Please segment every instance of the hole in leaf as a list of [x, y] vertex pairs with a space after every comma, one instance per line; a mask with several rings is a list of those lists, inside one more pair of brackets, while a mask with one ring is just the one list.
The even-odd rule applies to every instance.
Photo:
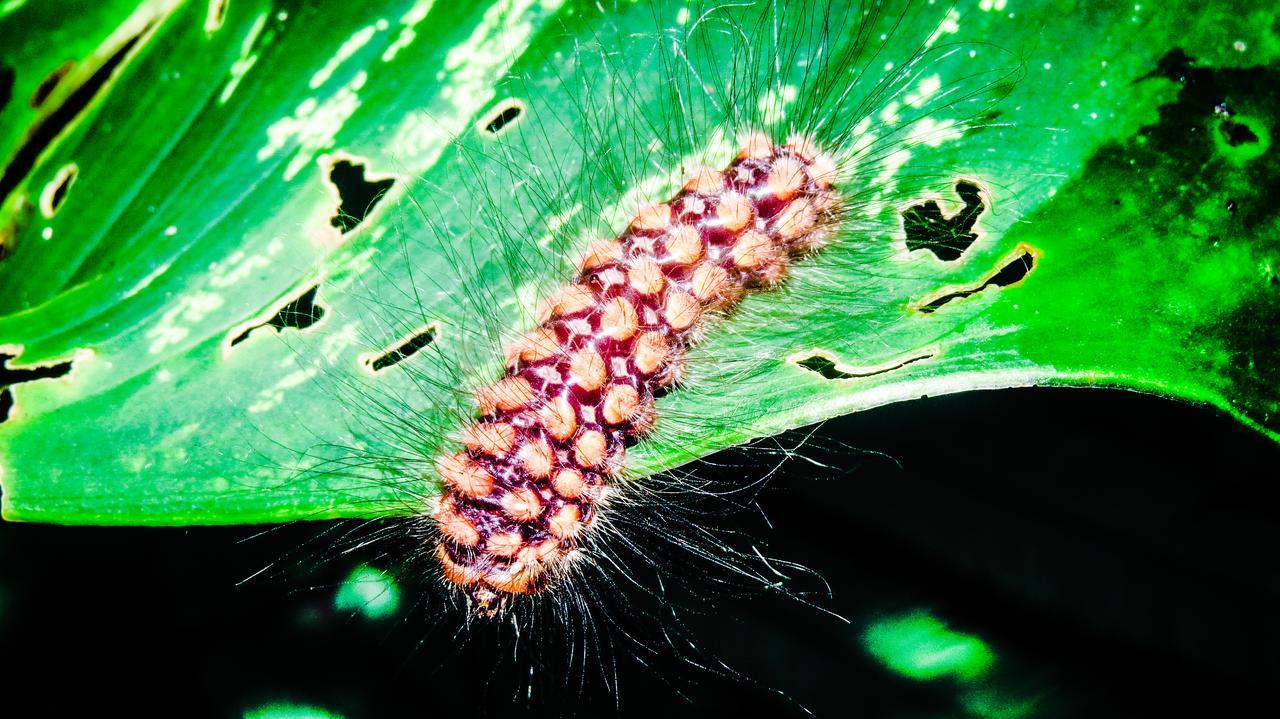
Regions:
[[344, 234], [354, 230], [374, 208], [384, 195], [394, 184], [394, 179], [389, 178], [374, 180], [366, 180], [366, 166], [347, 159], [340, 159], [333, 163], [327, 176], [339, 194], [340, 202], [337, 212], [330, 220], [330, 224]]
[[10, 368], [7, 363], [15, 356], [0, 353], [0, 423], [7, 422], [14, 404], [13, 396], [10, 387], [16, 384], [43, 379], [57, 378], [65, 375], [73, 368], [70, 360], [51, 364], [19, 368]]
[[248, 328], [231, 340], [230, 345], [235, 346], [249, 337], [252, 332], [264, 327], [272, 327], [279, 333], [286, 329], [305, 329], [319, 322], [325, 314], [325, 309], [315, 301], [319, 285], [315, 285], [282, 307], [272, 318], [265, 322]]
[[523, 111], [523, 104], [516, 100], [512, 99], [499, 106], [484, 125], [484, 130], [490, 134], [497, 135], [514, 124]]
[[800, 358], [791, 359], [796, 365], [820, 375], [827, 380], [842, 380], [866, 378], [895, 371], [913, 363], [933, 357], [933, 353], [927, 353], [911, 357], [888, 366], [879, 367], [862, 371], [849, 371], [841, 369], [834, 358], [824, 352], [816, 350]]
[[822, 375], [826, 379], [832, 380], [837, 379], [845, 379], [852, 378], [854, 375], [842, 372], [837, 369], [834, 361], [824, 356], [818, 355], [813, 355], [797, 362], [799, 366]]
[[921, 313], [932, 313], [949, 302], [977, 294], [991, 286], [1006, 287], [1021, 282], [1034, 268], [1036, 257], [1036, 253], [1029, 249], [1023, 248], [1015, 257], [1007, 262], [997, 271], [976, 287], [950, 292], [928, 302], [918, 308]]
[[950, 261], [958, 259], [964, 251], [968, 249], [977, 238], [977, 234], [972, 231], [977, 219], [985, 209], [980, 189], [977, 185], [967, 181], [959, 181], [955, 188], [957, 194], [964, 203], [964, 207], [952, 217], [945, 217], [938, 203], [932, 200], [911, 207], [902, 213], [906, 238], [907, 251], [925, 249], [933, 253], [939, 260]]
[[1224, 118], [1219, 125], [1218, 129], [1224, 141], [1231, 147], [1238, 147], [1245, 144], [1257, 144], [1260, 140], [1259, 136], [1246, 123]]
[[29, 105], [33, 108], [38, 108], [46, 101], [65, 76], [75, 67], [76, 63], [75, 59], [68, 59], [44, 77], [34, 90], [29, 100]]
[[42, 213], [47, 218], [52, 218], [61, 206], [70, 187], [78, 177], [78, 167], [74, 164], [69, 164], [62, 167], [51, 181], [45, 187], [41, 194], [39, 205]]
[[1, 114], [12, 98], [12, 93], [16, 78], [16, 74], [13, 67], [7, 66], [0, 66], [0, 112]]
[[436, 337], [437, 331], [437, 324], [430, 324], [391, 349], [381, 354], [367, 354], [360, 358], [361, 363], [373, 371], [376, 372], [396, 364], [406, 359], [432, 343]]
[[221, 28], [223, 24], [228, 4], [228, 0], [210, 0], [208, 5], [204, 28], [207, 34], [215, 32]]
[[[36, 160], [54, 141], [71, 122], [75, 120], [113, 76], [137, 44], [156, 25], [154, 20], [145, 24], [121, 43], [88, 78], [68, 94], [62, 102], [37, 120], [27, 133], [0, 175], [0, 203], [6, 198], [30, 172]], [[68, 69], [75, 64], [72, 60], [62, 66]], [[39, 87], [31, 100], [41, 96]], [[50, 81], [48, 77], [40, 86]]]
[[1157, 63], [1156, 68], [1138, 79], [1143, 80], [1158, 77], [1162, 77], [1184, 85], [1199, 79], [1200, 71], [1194, 67], [1195, 60], [1191, 57], [1181, 48], [1174, 48], [1166, 53]]

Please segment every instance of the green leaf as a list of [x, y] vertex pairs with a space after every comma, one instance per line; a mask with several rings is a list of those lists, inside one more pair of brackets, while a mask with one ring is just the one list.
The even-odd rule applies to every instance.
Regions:
[[[705, 15], [662, 3], [624, 3], [601, 14], [594, 3], [516, 0], [491, 4], [374, 1], [358, 14], [248, 1], [229, 3], [219, 26], [203, 3], [146, 5], [152, 19], [93, 99], [49, 146], [6, 201], [0, 225], [17, 227], [12, 255], [0, 262], [0, 343], [6, 344], [14, 410], [0, 428], [4, 512], [7, 519], [106, 524], [226, 523], [413, 513], [434, 493], [429, 459], [469, 412], [465, 390], [497, 376], [502, 338], [528, 326], [537, 296], [569, 278], [568, 260], [590, 233], [612, 233], [641, 200], [663, 199], [681, 176], [680, 162], [727, 147], [716, 127], [822, 122], [851, 129], [865, 115], [867, 152], [843, 189], [860, 214], [832, 248], [798, 265], [784, 290], [753, 296], [692, 352], [687, 385], [661, 399], [659, 431], [630, 454], [639, 477], [738, 443], [860, 409], [925, 395], [1036, 384], [1127, 387], [1214, 406], [1275, 437], [1277, 429], [1277, 210], [1266, 194], [1276, 183], [1277, 12], [1267, 2], [1228, 11], [1091, 3], [1072, 15], [1057, 6], [981, 1], [944, 8], [918, 4], [872, 17], [859, 36], [837, 2], [828, 58], [869, 38], [857, 83], [841, 72], [816, 75], [815, 8], [799, 5], [776, 17], [780, 32], [742, 40], [759, 12], [737, 7]], [[72, 164], [77, 170], [56, 211], [12, 226], [21, 196], [36, 198]], [[53, 17], [62, 9], [42, 2], [0, 18], [0, 39]], [[128, 24], [124, 10], [105, 8], [79, 37], [108, 37]], [[852, 88], [833, 116], [819, 92], [789, 100], [787, 86]], [[773, 43], [790, 50], [807, 64], [773, 65]], [[0, 114], [0, 141], [14, 141], [9, 107]], [[77, 58], [101, 41], [64, 45]]]

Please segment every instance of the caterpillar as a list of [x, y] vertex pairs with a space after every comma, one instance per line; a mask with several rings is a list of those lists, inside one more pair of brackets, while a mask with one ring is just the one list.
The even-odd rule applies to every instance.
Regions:
[[[222, 478], [211, 453], [182, 466], [192, 476], [216, 475], [209, 498], [267, 488], [305, 517], [353, 516], [366, 505], [374, 516], [410, 516], [428, 565], [486, 615], [569, 582], [570, 575], [611, 561], [620, 504], [649, 502], [648, 483], [630, 481], [776, 430], [799, 400], [779, 395], [725, 409], [725, 399], [747, 391], [762, 367], [805, 367], [788, 358], [812, 340], [763, 347], [803, 326], [845, 327], [875, 297], [843, 284], [856, 272], [909, 274], [919, 267], [892, 263], [899, 253], [903, 203], [943, 195], [962, 170], [929, 152], [994, 124], [988, 111], [1011, 74], [999, 50], [948, 44], [959, 13], [947, 5], [791, 0], [728, 3], [504, 1], [479, 11], [415, 2], [390, 48], [391, 22], [361, 26], [313, 76], [296, 103], [279, 100], [280, 119], [255, 131], [246, 159], [266, 177], [313, 188], [306, 225], [285, 227], [255, 250], [205, 264], [212, 249], [183, 234], [185, 223], [167, 217], [157, 235], [180, 244], [184, 273], [208, 266], [210, 286], [185, 295], [134, 338], [153, 361], [156, 393], [176, 376], [158, 362], [198, 336], [191, 325], [224, 313], [237, 321], [207, 339], [220, 352], [215, 391], [188, 382], [173, 389], [214, 399], [252, 430], [247, 470]], [[388, 117], [357, 138], [334, 132], [379, 88], [389, 87], [416, 24], [431, 14], [477, 30], [452, 48], [416, 57], [440, 61], [439, 120], [425, 111]], [[264, 73], [247, 74], [256, 43], [287, 56], [274, 41], [309, 15], [251, 13], [242, 3], [232, 16], [246, 34], [211, 123], [279, 90]], [[301, 246], [326, 253], [314, 269], [266, 284], [278, 299], [263, 307], [229, 289], [281, 265], [312, 266]], [[159, 295], [171, 264], [162, 263], [134, 277], [122, 273], [122, 298]], [[164, 521], [202, 521], [194, 504], [175, 500]], [[324, 403], [323, 421], [293, 416], [295, 398]], [[827, 332], [824, 349], [842, 351], [854, 343], [840, 332]], [[589, 248], [583, 263], [567, 267], [590, 238], [614, 237]], [[374, 54], [370, 71], [355, 69], [352, 53]], [[263, 522], [278, 510], [267, 506], [246, 519]], [[697, 492], [697, 482], [672, 482], [667, 488]], [[181, 425], [189, 433], [211, 414]], [[77, 191], [92, 173], [81, 166]]]
[[[567, 584], [587, 557], [607, 550], [608, 535], [592, 542], [593, 526], [619, 502], [645, 501], [627, 475], [627, 450], [655, 431], [710, 429], [700, 417], [661, 411], [662, 398], [715, 391], [705, 383], [687, 381], [692, 348], [729, 319], [742, 323], [741, 300], [787, 286], [791, 265], [833, 244], [842, 250], [832, 262], [881, 266], [893, 251], [886, 238], [901, 231], [897, 202], [956, 177], [944, 169], [899, 173], [910, 156], [992, 125], [990, 109], [1014, 74], [1004, 53], [988, 46], [969, 74], [945, 86], [930, 65], [961, 53], [939, 42], [954, 30], [955, 10], [908, 3], [899, 8], [826, 2], [761, 2], [738, 5], [649, 6], [660, 24], [651, 47], [648, 34], [608, 36], [596, 25], [594, 48], [577, 48], [572, 77], [554, 79], [578, 92], [568, 110], [502, 100], [475, 125], [480, 136], [494, 135], [495, 147], [459, 147], [508, 166], [514, 178], [533, 170], [537, 184], [519, 180], [514, 191], [532, 194], [543, 216], [488, 218], [511, 293], [507, 298], [457, 279], [477, 317], [492, 315], [493, 305], [514, 306], [507, 319], [466, 332], [501, 360], [501, 372], [466, 391], [455, 429], [423, 473], [441, 492], [429, 497], [427, 545], [446, 587], [459, 591], [479, 614], [492, 617], [522, 598]], [[630, 188], [617, 204], [618, 219], [576, 205], [547, 218], [568, 186], [602, 176]], [[910, 39], [905, 57], [884, 50], [900, 24], [919, 11], [929, 18], [929, 35]], [[657, 87], [638, 87], [612, 66], [639, 51], [661, 81]], [[579, 167], [531, 141], [568, 140], [582, 155]], [[518, 76], [508, 91], [518, 99], [536, 81]], [[557, 288], [544, 282], [563, 268], [570, 283]], [[483, 197], [507, 191], [477, 177]], [[601, 53], [601, 69], [581, 69], [592, 52]], [[481, 260], [445, 252], [454, 267]], [[642, 132], [654, 133], [641, 151], [632, 150]], [[608, 104], [622, 124], [603, 122]], [[535, 244], [524, 225], [546, 232]], [[569, 268], [556, 251], [581, 258]], [[576, 123], [555, 112], [602, 122]], [[750, 363], [737, 367], [738, 377], [751, 376]], [[526, 290], [542, 285], [540, 303]]]
[[514, 596], [539, 592], [573, 561], [581, 535], [590, 527], [625, 464], [625, 451], [657, 422], [654, 398], [680, 381], [686, 349], [715, 315], [729, 312], [746, 292], [783, 283], [790, 259], [818, 250], [827, 241], [839, 207], [834, 161], [807, 138], [795, 137], [778, 146], [762, 133], [748, 135], [735, 161], [722, 171], [702, 166], [670, 202], [645, 205], [620, 237], [595, 243], [583, 258], [573, 284], [558, 291], [538, 313], [542, 323], [508, 349], [506, 376], [477, 394], [481, 420], [461, 431], [466, 450], [440, 457], [435, 465], [446, 487], [433, 516], [442, 535], [436, 553], [448, 581], [466, 589], [480, 611], [493, 614]]
[[[991, 302], [1018, 313], [1021, 290], [1002, 291], [1041, 264], [1035, 234], [1017, 248], [1017, 263], [997, 259], [1026, 234], [988, 243], [992, 213], [1057, 184], [1026, 182], [1014, 162], [1036, 162], [1034, 148], [1003, 143], [998, 124], [1076, 129], [1037, 108], [1062, 101], [1099, 120], [1098, 93], [1031, 93], [998, 110], [986, 102], [1017, 78], [985, 72], [999, 52], [984, 43], [952, 43], [959, 23], [971, 38], [1006, 38], [981, 13], [1026, 17], [1036, 8], [1003, 2], [923, 3], [745, 2], [701, 4], [515, 1], [470, 11], [457, 4], [400, 3], [394, 13], [371, 13], [334, 42], [305, 89], [262, 81], [277, 57], [295, 57], [300, 45], [272, 45], [317, 14], [234, 2], [226, 31], [210, 21], [196, 47], [242, 48], [214, 109], [172, 165], [215, 157], [245, 134], [258, 141], [234, 155], [279, 183], [248, 187], [233, 200], [266, 212], [240, 216], [215, 199], [186, 214], [165, 203], [98, 223], [110, 236], [83, 271], [67, 270], [68, 287], [135, 254], [116, 237], [182, 238], [184, 293], [176, 294], [165, 257], [118, 272], [121, 292], [103, 292], [146, 321], [142, 343], [106, 342], [134, 325], [104, 319], [98, 358], [76, 356], [77, 384], [149, 376], [119, 390], [137, 412], [94, 412], [42, 435], [109, 436], [123, 426], [164, 452], [108, 452], [143, 489], [164, 472], [191, 472], [157, 521], [262, 521], [307, 513], [288, 499], [235, 515], [226, 498], [283, 491], [186, 451], [191, 444], [222, 445], [213, 418], [253, 416], [270, 434], [294, 418], [321, 443], [367, 417], [394, 430], [382, 448], [357, 431], [349, 465], [406, 488], [409, 512], [429, 533], [417, 544], [421, 564], [482, 613], [496, 615], [528, 596], [571, 608], [615, 589], [606, 581], [567, 586], [575, 573], [611, 562], [630, 539], [614, 517], [653, 498], [654, 485], [695, 494], [703, 487], [689, 479], [633, 481], [728, 445], [855, 408], [831, 401], [838, 391], [917, 362], [905, 374], [989, 369], [1002, 359], [931, 339], [1013, 329], [963, 309]], [[91, 237], [68, 227], [102, 174], [91, 157], [59, 152], [38, 206], [44, 238], [62, 248]], [[288, 209], [239, 258], [211, 249], [205, 232], [230, 216], [255, 225], [275, 204], [257, 201], [288, 182], [282, 198], [334, 187], [339, 192], [316, 201], [301, 233]], [[367, 378], [368, 398], [385, 389], [409, 406], [366, 401], [338, 408], [304, 395], [320, 356], [337, 377]], [[268, 239], [313, 231], [331, 253], [314, 277], [278, 276], [248, 292], [244, 276], [311, 262], [312, 253], [261, 248]], [[387, 300], [361, 318], [351, 309], [352, 283], [375, 284], [381, 275], [417, 303], [407, 311]], [[382, 107], [398, 81], [433, 77], [439, 55], [442, 104]], [[197, 341], [215, 314], [245, 321], [222, 342], [222, 363], [170, 363], [175, 356], [212, 357]], [[333, 497], [351, 485], [308, 483], [318, 472], [296, 482], [321, 516], [350, 515]], [[1060, 48], [1032, 62], [1037, 79], [1085, 77]], [[211, 384], [230, 396], [223, 412], [178, 412]], [[241, 133], [234, 121], [288, 89], [270, 122]], [[442, 39], [437, 54], [405, 52], [426, 17]], [[427, 208], [386, 222], [416, 176]], [[1223, 122], [1223, 142], [1266, 146], [1244, 125]], [[50, 471], [55, 500], [99, 502], [113, 513], [112, 497], [58, 493], [61, 474]], [[404, 255], [419, 275], [401, 272], [383, 237], [414, 244]], [[439, 132], [400, 132], [414, 113], [439, 117]], [[956, 232], [943, 243], [919, 239], [919, 228], [947, 224]], [[297, 364], [268, 345], [273, 332], [296, 345]], [[1103, 115], [1095, 130], [1125, 137], [1124, 121]], [[987, 152], [931, 153], [976, 138]], [[825, 394], [780, 391], [790, 383], [829, 386]], [[602, 235], [573, 269], [556, 266]], [[1096, 78], [1102, 87], [1134, 74], [1129, 67]], [[819, 411], [800, 411], [805, 400], [832, 402]], [[406, 324], [379, 338], [375, 323]], [[906, 342], [894, 333], [908, 323], [917, 330]], [[878, 303], [902, 312], [857, 312]], [[905, 21], [917, 9], [934, 25]], [[1047, 268], [1067, 254], [1050, 247]], [[453, 259], [446, 268], [419, 249]], [[508, 63], [493, 46], [513, 47]], [[209, 149], [201, 136], [227, 141]]]

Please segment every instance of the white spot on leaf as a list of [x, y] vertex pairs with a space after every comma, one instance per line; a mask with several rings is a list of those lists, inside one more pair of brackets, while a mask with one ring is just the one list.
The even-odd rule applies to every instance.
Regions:
[[193, 327], [202, 321], [225, 303], [225, 298], [220, 294], [205, 292], [192, 292], [181, 297], [176, 304], [163, 314], [159, 323], [145, 332], [144, 336], [151, 341], [148, 350], [149, 354], [157, 354], [172, 346], [184, 341], [190, 334]]
[[265, 27], [268, 18], [267, 14], [263, 13], [257, 17], [242, 43], [239, 58], [233, 62], [230, 71], [230, 79], [219, 96], [218, 104], [225, 104], [232, 96], [243, 78], [256, 63], [259, 57], [258, 53], [252, 53], [253, 48], [259, 36]]
[[427, 16], [434, 4], [434, 0], [419, 0], [400, 19], [401, 29], [395, 40], [385, 49], [381, 56], [381, 62], [392, 62], [400, 51], [411, 44], [416, 38], [416, 28]]
[[323, 67], [312, 76], [309, 85], [312, 89], [317, 89], [323, 85], [329, 80], [340, 65], [348, 60], [372, 40], [377, 30], [376, 25], [370, 25], [363, 28], [354, 34], [340, 46], [338, 50], [326, 63]]
[[316, 154], [330, 147], [341, 128], [360, 106], [358, 92], [368, 80], [367, 72], [362, 70], [332, 95], [322, 102], [310, 97], [301, 103], [292, 116], [281, 119], [267, 128], [268, 143], [258, 150], [257, 159], [263, 161], [285, 148], [291, 141], [298, 146], [285, 169], [284, 180], [291, 180], [308, 165]]

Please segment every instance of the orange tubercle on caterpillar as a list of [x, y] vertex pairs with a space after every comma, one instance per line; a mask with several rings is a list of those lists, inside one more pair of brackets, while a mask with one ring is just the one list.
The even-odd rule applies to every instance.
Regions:
[[618, 238], [596, 241], [581, 259], [576, 277], [538, 310], [539, 325], [508, 349], [505, 375], [477, 393], [478, 418], [460, 433], [465, 449], [436, 461], [444, 489], [434, 516], [440, 537], [436, 551], [446, 582], [463, 590], [482, 613], [494, 614], [519, 595], [539, 593], [565, 577], [588, 536], [608, 489], [618, 483], [626, 450], [658, 422], [654, 399], [680, 380], [686, 353], [704, 325], [730, 309], [749, 291], [769, 288], [785, 280], [791, 259], [818, 249], [831, 236], [839, 206], [834, 161], [810, 139], [793, 137], [778, 145], [762, 133], [750, 133], [737, 156], [724, 171], [700, 166], [668, 202], [645, 204]]

